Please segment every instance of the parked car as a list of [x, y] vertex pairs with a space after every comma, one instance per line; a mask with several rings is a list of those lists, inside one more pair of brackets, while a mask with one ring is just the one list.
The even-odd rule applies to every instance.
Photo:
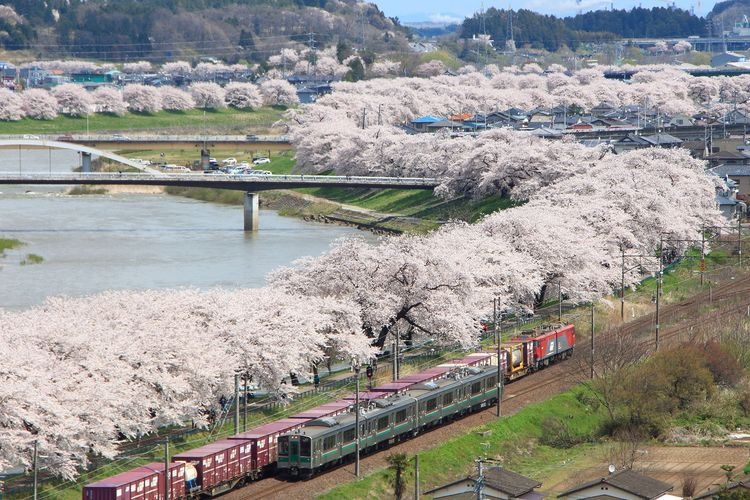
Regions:
[[272, 175], [272, 172], [263, 170], [250, 170], [246, 172], [247, 175], [262, 176], [268, 175]]
[[132, 140], [128, 137], [120, 134], [114, 134], [111, 139], [111, 140], [116, 141], [127, 141]]
[[255, 135], [246, 135], [246, 140], [249, 141], [258, 141], [260, 140], [259, 136]]
[[233, 166], [237, 165], [237, 161], [236, 158], [231, 157], [223, 160], [222, 159], [222, 164], [229, 166]]
[[259, 158], [254, 158], [252, 162], [255, 165], [266, 164], [271, 163], [271, 160], [267, 157], [257, 157]]
[[39, 140], [40, 138], [40, 137], [36, 135], [26, 134], [24, 136], [23, 134], [23, 139], [35, 140]]
[[64, 134], [62, 135], [57, 137], [56, 141], [73, 141], [75, 140], [73, 136], [70, 134]]

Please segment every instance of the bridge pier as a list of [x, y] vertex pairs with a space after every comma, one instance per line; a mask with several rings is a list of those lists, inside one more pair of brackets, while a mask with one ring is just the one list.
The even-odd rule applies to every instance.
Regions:
[[259, 205], [258, 201], [259, 197], [257, 193], [250, 192], [246, 192], [244, 199], [244, 231], [257, 231], [259, 227]]
[[91, 164], [91, 153], [85, 152], [81, 152], [82, 172], [85, 173], [91, 173], [92, 169]]

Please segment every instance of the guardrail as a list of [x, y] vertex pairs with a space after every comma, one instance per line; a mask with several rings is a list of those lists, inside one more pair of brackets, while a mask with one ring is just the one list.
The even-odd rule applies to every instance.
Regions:
[[158, 185], [181, 182], [188, 183], [194, 182], [203, 184], [210, 183], [222, 184], [231, 183], [243, 184], [248, 182], [260, 184], [266, 183], [275, 184], [315, 184], [328, 185], [332, 184], [373, 185], [380, 184], [390, 186], [397, 185], [427, 187], [435, 187], [440, 183], [434, 178], [392, 177], [345, 176], [271, 174], [265, 175], [254, 174], [194, 173], [156, 173], [152, 174], [138, 173], [102, 173], [98, 172], [86, 173], [36, 173], [0, 172], [0, 182], [11, 182], [15, 184], [56, 183], [63, 183], [67, 181], [74, 183], [100, 183], [110, 182], [117, 184], [137, 183], [142, 184], [152, 182]]
[[129, 142], [234, 142], [246, 142], [250, 143], [257, 142], [289, 143], [289, 137], [285, 135], [174, 135], [146, 134], [130, 135], [118, 137], [112, 134], [59, 134], [0, 134], [0, 140], [30, 139], [35, 140], [59, 140], [73, 142], [114, 142], [127, 144]]

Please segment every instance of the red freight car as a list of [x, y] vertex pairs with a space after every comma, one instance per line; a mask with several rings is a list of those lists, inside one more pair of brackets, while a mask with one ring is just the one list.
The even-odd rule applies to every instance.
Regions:
[[529, 344], [533, 352], [533, 361], [532, 368], [536, 370], [549, 365], [551, 362], [568, 357], [572, 354], [575, 343], [575, 330], [574, 325], [571, 324], [547, 330], [530, 332], [514, 338], [512, 340]]
[[[169, 468], [170, 485], [169, 490], [169, 498], [173, 500], [185, 498], [186, 492], [185, 463], [170, 463]], [[143, 469], [151, 472], [155, 472], [159, 475], [158, 480], [158, 490], [160, 499], [164, 499], [164, 463], [154, 462], [135, 470]]]
[[163, 496], [163, 487], [160, 494], [159, 483], [159, 472], [142, 468], [137, 468], [85, 486], [82, 495], [83, 500], [161, 500]]
[[[208, 445], [181, 453], [173, 456], [173, 462], [186, 462], [186, 486], [189, 493], [201, 491], [213, 496], [231, 489], [251, 473], [251, 463], [252, 443], [246, 439], [224, 439]], [[194, 481], [191, 466], [195, 469], [195, 479]]]
[[252, 457], [251, 461], [252, 477], [256, 478], [275, 468], [277, 457], [277, 438], [280, 434], [293, 431], [300, 428], [309, 420], [301, 418], [299, 419], [285, 418], [250, 430], [230, 437], [229, 440], [243, 440], [252, 442]]

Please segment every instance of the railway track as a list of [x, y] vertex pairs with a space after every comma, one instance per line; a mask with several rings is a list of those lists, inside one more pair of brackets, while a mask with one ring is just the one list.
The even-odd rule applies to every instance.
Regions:
[[[727, 313], [740, 313], [750, 308], [750, 274], [716, 286], [713, 290], [700, 293], [678, 303], [664, 306], [660, 314], [660, 322], [666, 326], [662, 331], [660, 343], [669, 344], [677, 342], [681, 335], [698, 326], [713, 323]], [[584, 341], [580, 343], [572, 359], [552, 366], [531, 376], [520, 379], [506, 386], [503, 395], [501, 411], [503, 415], [513, 414], [529, 404], [539, 402], [570, 388], [588, 377], [587, 368], [582, 362], [589, 354]], [[223, 496], [223, 500], [234, 500], [276, 498], [312, 498], [341, 483], [353, 480], [353, 465], [346, 464], [304, 481], [287, 482], [276, 478], [268, 478], [257, 481]], [[385, 455], [400, 452], [412, 454], [432, 447], [452, 437], [464, 434], [468, 430], [496, 419], [496, 407], [491, 407], [457, 420], [450, 424], [432, 429], [414, 438], [391, 447], [388, 452], [381, 452], [362, 457], [361, 466], [364, 474], [386, 467]], [[605, 342], [623, 335], [640, 337], [642, 347], [654, 349], [654, 339], [645, 338], [653, 334], [655, 314], [651, 313], [597, 335], [596, 342]], [[704, 305], [709, 305], [716, 310], [702, 311]]]

